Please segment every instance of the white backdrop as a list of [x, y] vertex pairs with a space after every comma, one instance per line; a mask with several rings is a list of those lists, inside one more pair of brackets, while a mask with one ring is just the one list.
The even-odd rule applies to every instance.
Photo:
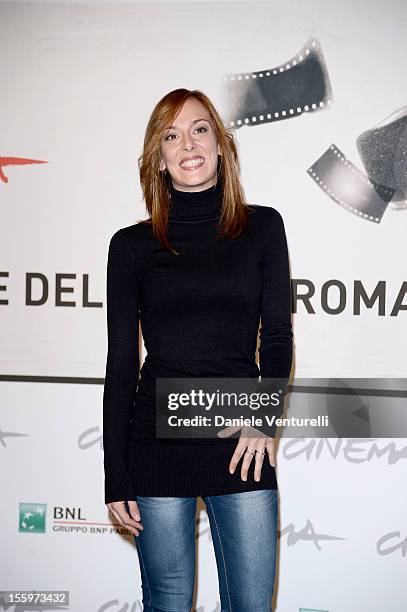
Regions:
[[[0, 3], [1, 108], [0, 119], [0, 209], [0, 349], [0, 458], [2, 486], [1, 589], [70, 589], [72, 612], [142, 610], [137, 553], [129, 534], [117, 534], [104, 504], [101, 436], [103, 379], [106, 353], [105, 272], [108, 242], [115, 230], [146, 217], [136, 170], [147, 120], [157, 100], [176, 86], [203, 89], [223, 111], [222, 76], [274, 68], [292, 59], [312, 36], [319, 41], [334, 97], [328, 108], [260, 126], [245, 126], [236, 131], [247, 201], [273, 206], [284, 216], [293, 278], [303, 293], [305, 281], [315, 287], [311, 313], [300, 299], [294, 304], [295, 376], [405, 377], [406, 305], [395, 317], [390, 314], [405, 277], [406, 200], [388, 206], [379, 224], [346, 211], [315, 183], [306, 171], [334, 143], [365, 174], [355, 138], [406, 104], [407, 9], [404, 1], [271, 1], [267, 2], [137, 3]], [[297, 612], [301, 608], [334, 612], [403, 612], [407, 607], [405, 579], [407, 534], [405, 496], [407, 441], [403, 439], [281, 440], [277, 457], [280, 509], [280, 537], [275, 612]], [[200, 612], [220, 611], [215, 561], [204, 504], [197, 513], [198, 561], [196, 608]], [[380, 281], [385, 281], [385, 312], [380, 315], [376, 305], [353, 312], [353, 282], [360, 281], [370, 295]], [[321, 304], [322, 287], [334, 278], [347, 288], [344, 311], [331, 315]], [[32, 300], [45, 296], [42, 304], [29, 305], [26, 278], [30, 273], [38, 275], [32, 282]], [[328, 294], [331, 308], [339, 302], [336, 288]], [[68, 305], [56, 301], [57, 282], [65, 289], [60, 296]], [[25, 521], [23, 503], [30, 504], [32, 516]], [[400, 176], [407, 177], [405, 157]]]

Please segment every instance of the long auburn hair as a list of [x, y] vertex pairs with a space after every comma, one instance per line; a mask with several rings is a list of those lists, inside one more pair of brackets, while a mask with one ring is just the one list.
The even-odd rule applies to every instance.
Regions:
[[170, 243], [168, 237], [168, 215], [171, 203], [170, 188], [170, 177], [168, 171], [164, 172], [159, 170], [160, 158], [160, 150], [164, 136], [166, 130], [181, 109], [186, 100], [192, 97], [198, 100], [208, 111], [218, 142], [221, 153], [218, 157], [217, 180], [222, 182], [223, 200], [217, 237], [230, 239], [238, 236], [246, 229], [251, 208], [245, 204], [245, 194], [239, 179], [240, 165], [234, 135], [226, 129], [218, 112], [211, 101], [202, 91], [180, 88], [169, 92], [158, 102], [154, 108], [146, 128], [142, 155], [138, 159], [138, 165], [142, 190], [149, 218], [138, 223], [152, 224], [153, 236], [160, 241], [163, 247], [178, 255], [179, 253]]

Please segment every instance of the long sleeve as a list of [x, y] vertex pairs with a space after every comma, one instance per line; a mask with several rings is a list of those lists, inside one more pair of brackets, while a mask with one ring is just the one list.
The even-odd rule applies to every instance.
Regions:
[[131, 251], [123, 230], [119, 230], [112, 236], [109, 246], [107, 266], [106, 300], [107, 312], [107, 334], [108, 344], [103, 399], [103, 435], [105, 482], [105, 502], [135, 500], [134, 486], [125, 465], [125, 456], [127, 437], [127, 429], [138, 383], [139, 369], [139, 339], [138, 290], [137, 268], [134, 255]]
[[[272, 392], [276, 389], [282, 389], [281, 401], [279, 407], [268, 409], [264, 407], [259, 412], [266, 414], [280, 416], [284, 409], [283, 399], [287, 389], [292, 364], [293, 344], [293, 335], [291, 319], [291, 283], [287, 242], [282, 215], [274, 208], [270, 230], [265, 248], [262, 277], [261, 316], [259, 358], [259, 366], [261, 378], [261, 384], [268, 392]], [[275, 436], [276, 426], [270, 429], [267, 425], [263, 430], [270, 438]], [[265, 379], [280, 379], [277, 381], [269, 381]]]

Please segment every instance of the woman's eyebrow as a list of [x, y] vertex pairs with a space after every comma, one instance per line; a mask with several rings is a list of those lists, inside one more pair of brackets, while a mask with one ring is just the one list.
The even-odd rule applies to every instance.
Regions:
[[[198, 119], [196, 119], [191, 122], [190, 127], [191, 127], [195, 124], [201, 121], [205, 121], [209, 123], [210, 123], [208, 119], [202, 118]], [[172, 125], [165, 129], [180, 129], [176, 126]]]

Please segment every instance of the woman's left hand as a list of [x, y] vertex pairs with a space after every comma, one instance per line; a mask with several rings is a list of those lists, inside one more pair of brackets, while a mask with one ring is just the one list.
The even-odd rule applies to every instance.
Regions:
[[[254, 477], [255, 481], [260, 481], [262, 465], [264, 459], [267, 454], [271, 466], [275, 467], [275, 456], [274, 439], [266, 436], [256, 429], [249, 426], [238, 427], [231, 426], [219, 431], [217, 435], [221, 437], [227, 437], [241, 429], [240, 439], [236, 447], [229, 466], [229, 471], [233, 474], [240, 459], [244, 455], [241, 471], [241, 477], [245, 482], [247, 479], [249, 467], [254, 457], [255, 462], [254, 473]], [[258, 435], [259, 433], [261, 437], [254, 437]]]

